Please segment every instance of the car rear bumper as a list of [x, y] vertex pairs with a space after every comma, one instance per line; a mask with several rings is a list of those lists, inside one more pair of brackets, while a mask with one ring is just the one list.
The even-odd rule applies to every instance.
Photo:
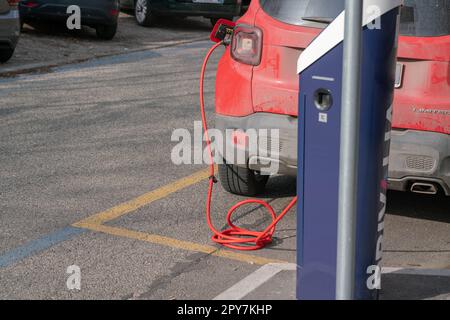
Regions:
[[[224, 138], [223, 147], [220, 152], [221, 156], [229, 163], [247, 167], [254, 170], [264, 170], [269, 168], [276, 168], [276, 171], [268, 170], [270, 174], [277, 174], [296, 175], [297, 169], [297, 118], [291, 116], [266, 113], [256, 113], [251, 115], [243, 117], [224, 116], [216, 114], [215, 128], [219, 130]], [[238, 146], [233, 141], [229, 134], [226, 134], [226, 130], [232, 131], [237, 129], [248, 132], [251, 129], [257, 133], [258, 137], [256, 149], [248, 146], [243, 147]], [[245, 161], [236, 162], [236, 159], [231, 159], [227, 151], [232, 149], [234, 155], [237, 149], [245, 149]], [[260, 164], [261, 160], [266, 164]], [[277, 134], [272, 130], [277, 130]], [[265, 132], [269, 133], [266, 136]], [[267, 165], [268, 161], [271, 164]]]
[[389, 168], [389, 188], [394, 190], [409, 191], [415, 182], [422, 182], [440, 186], [442, 190], [446, 195], [450, 195], [450, 135], [426, 131], [408, 130], [401, 131], [393, 129], [392, 134], [390, 159]]
[[[251, 160], [264, 154], [263, 159], [276, 163], [280, 174], [297, 175], [297, 118], [290, 116], [267, 113], [256, 113], [248, 116], [240, 117], [227, 116], [216, 114], [216, 128], [223, 133], [224, 145], [221, 154], [228, 162], [258, 170], [258, 166]], [[389, 170], [389, 190], [410, 191], [412, 185], [417, 182], [438, 186], [446, 195], [450, 195], [450, 135], [439, 133], [423, 131], [407, 130], [403, 131], [393, 130], [392, 134]], [[226, 150], [239, 148], [225, 132], [226, 129], [236, 130], [261, 129], [279, 129], [279, 142], [273, 151], [271, 147], [265, 148], [258, 144], [256, 151], [251, 152], [246, 146], [244, 163], [235, 163], [235, 159], [229, 159], [226, 154]], [[263, 145], [268, 146], [273, 144], [270, 142]]]
[[6, 14], [0, 14], [0, 48], [15, 48], [19, 38], [20, 32], [20, 28], [18, 12], [17, 10], [11, 10]]
[[[81, 24], [84, 25], [111, 24], [117, 23], [118, 13], [118, 6], [110, 2], [106, 2], [104, 6], [92, 7], [80, 6], [81, 12]], [[67, 13], [68, 4], [54, 4], [50, 3], [41, 5], [37, 7], [32, 8], [24, 6], [22, 3], [19, 3], [19, 9], [22, 19], [39, 18], [53, 20], [65, 20], [71, 15]]]

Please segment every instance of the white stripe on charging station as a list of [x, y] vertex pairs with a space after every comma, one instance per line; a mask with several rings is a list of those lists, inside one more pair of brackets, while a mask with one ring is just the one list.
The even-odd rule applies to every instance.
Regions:
[[[327, 28], [323, 30], [321, 34], [316, 38], [313, 41], [302, 53], [298, 61], [297, 69], [297, 73], [300, 73], [311, 65], [344, 40], [345, 11], [343, 11]], [[403, 0], [364, 0], [363, 22], [362, 26], [366, 26], [375, 19], [383, 15], [387, 12], [403, 4]], [[376, 9], [376, 15], [373, 10]]]

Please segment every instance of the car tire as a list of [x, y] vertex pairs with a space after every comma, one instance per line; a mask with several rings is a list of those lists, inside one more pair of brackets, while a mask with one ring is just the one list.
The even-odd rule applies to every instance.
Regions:
[[156, 16], [151, 9], [151, 0], [136, 0], [135, 5], [135, 18], [137, 23], [142, 26], [153, 26], [156, 20]]
[[111, 25], [100, 25], [96, 27], [96, 33], [98, 38], [105, 40], [109, 40], [113, 39], [117, 31], [118, 23]]
[[0, 49], [0, 63], [4, 63], [6, 62], [13, 56], [15, 48], [4, 48], [4, 49]]
[[225, 190], [229, 192], [237, 195], [248, 196], [254, 196], [262, 193], [265, 189], [269, 176], [263, 175], [257, 172], [244, 167], [241, 167], [224, 163], [218, 166], [219, 176], [221, 184]]

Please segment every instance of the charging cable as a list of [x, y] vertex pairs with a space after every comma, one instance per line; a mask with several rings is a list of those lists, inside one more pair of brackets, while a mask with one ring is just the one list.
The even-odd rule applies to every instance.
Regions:
[[[223, 231], [217, 230], [212, 223], [211, 218], [211, 208], [212, 196], [214, 185], [217, 181], [215, 174], [215, 167], [208, 130], [205, 107], [204, 94], [204, 80], [207, 64], [212, 54], [224, 41], [215, 44], [208, 52], [204, 60], [202, 67], [200, 81], [200, 104], [203, 128], [205, 132], [205, 138], [208, 152], [210, 159], [210, 175], [206, 206], [206, 212], [207, 222], [209, 227], [213, 233], [212, 240], [217, 243], [229, 248], [240, 250], [256, 250], [261, 249], [272, 242], [272, 238], [278, 223], [290, 210], [297, 202], [298, 197], [293, 198], [286, 208], [277, 216], [272, 206], [265, 201], [257, 199], [250, 199], [242, 201], [231, 207], [227, 214], [227, 224], [230, 227]], [[253, 231], [241, 228], [232, 223], [232, 216], [237, 209], [248, 204], [255, 204], [263, 206], [271, 216], [272, 221], [268, 227], [262, 231]]]

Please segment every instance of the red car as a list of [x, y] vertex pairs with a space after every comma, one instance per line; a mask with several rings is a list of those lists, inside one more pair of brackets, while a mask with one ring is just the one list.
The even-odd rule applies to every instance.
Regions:
[[[250, 128], [280, 129], [280, 141], [278, 150], [268, 158], [279, 163], [279, 174], [296, 175], [297, 157], [298, 79], [296, 65], [300, 54], [331, 20], [338, 16], [345, 6], [345, 0], [253, 0], [247, 13], [237, 23], [232, 43], [226, 50], [219, 63], [216, 84], [216, 128], [224, 131], [228, 129], [242, 132]], [[405, 0], [406, 5], [402, 8], [393, 121], [389, 182], [390, 189], [433, 194], [440, 192], [450, 196], [450, 0]], [[247, 149], [245, 164], [236, 165], [230, 160], [219, 166], [219, 174], [222, 185], [229, 192], [250, 196], [262, 192], [269, 177], [261, 174], [256, 161], [249, 161], [258, 156]], [[225, 148], [244, 148], [236, 143], [240, 139], [230, 138], [225, 141]]]

